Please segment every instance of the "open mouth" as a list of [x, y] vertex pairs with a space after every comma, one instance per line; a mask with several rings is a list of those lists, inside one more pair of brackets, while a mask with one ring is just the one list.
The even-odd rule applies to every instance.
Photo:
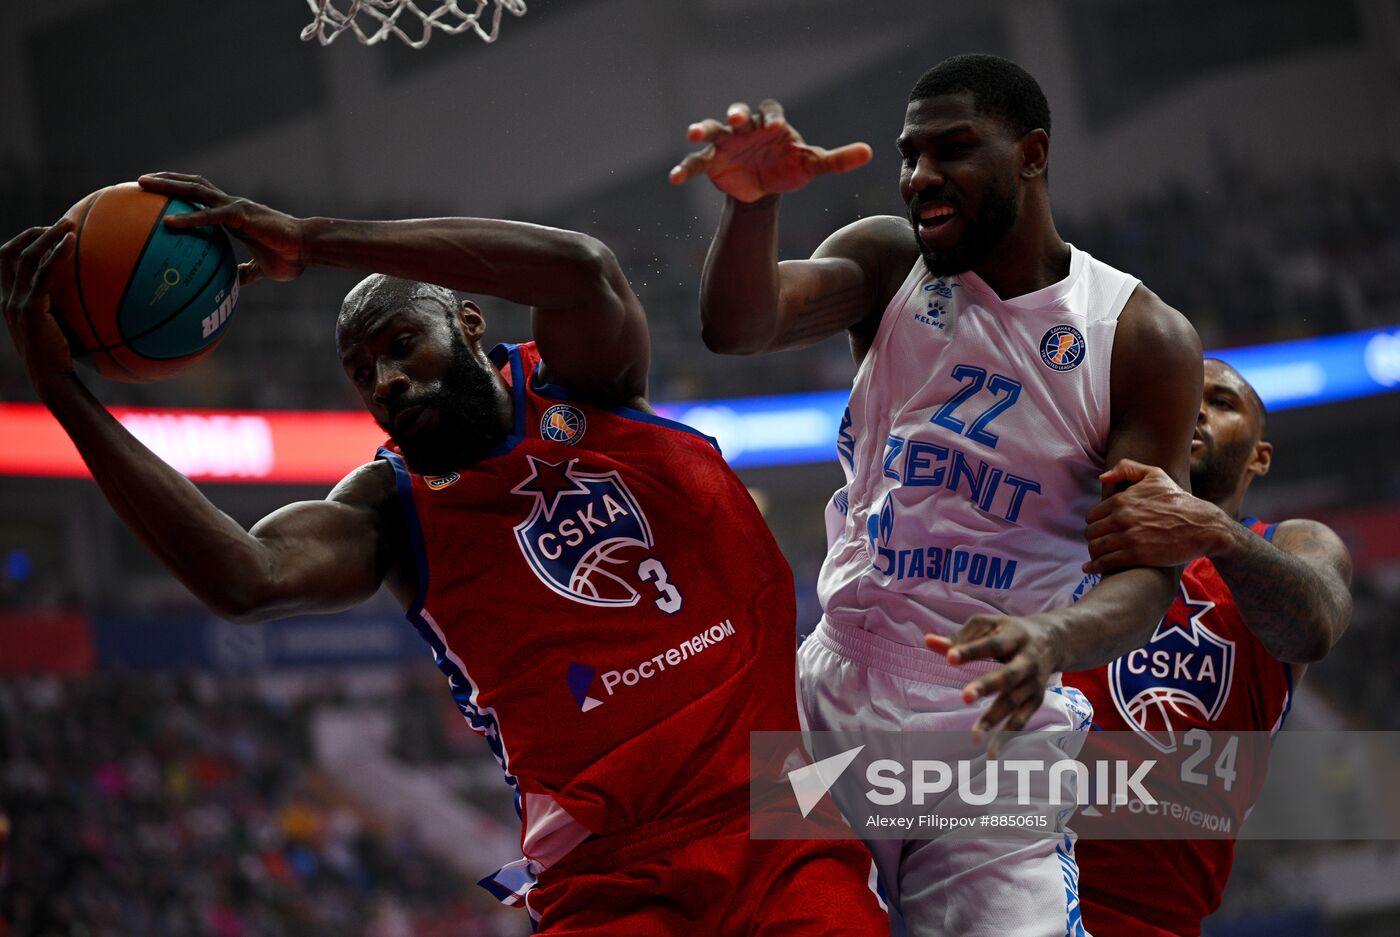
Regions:
[[914, 220], [920, 237], [925, 240], [939, 239], [942, 234], [950, 229], [957, 216], [957, 209], [948, 203], [929, 203], [916, 208]]

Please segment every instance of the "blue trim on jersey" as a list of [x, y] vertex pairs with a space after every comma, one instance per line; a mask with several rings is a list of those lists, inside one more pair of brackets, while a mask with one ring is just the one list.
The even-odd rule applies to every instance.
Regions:
[[512, 433], [499, 444], [483, 456], [480, 461], [509, 453], [524, 440], [526, 429], [527, 401], [525, 391], [523, 364], [518, 344], [500, 343], [491, 349], [487, 356], [498, 369], [509, 362], [511, 370], [511, 388], [513, 408], [513, 424]]
[[1073, 851], [1073, 842], [1067, 834], [1055, 850], [1061, 866], [1063, 884], [1065, 889], [1065, 937], [1088, 937], [1082, 918], [1082, 908], [1079, 890], [1079, 869]]
[[[722, 455], [720, 447], [717, 440], [686, 424], [644, 411], [627, 407], [606, 407], [589, 402], [589, 406], [595, 406], [605, 411], [624, 418], [689, 433], [704, 440]], [[567, 388], [557, 384], [540, 384], [539, 379], [540, 368], [538, 364], [531, 376], [532, 387], [535, 392], [552, 399], [558, 399], [570, 402], [580, 402]]]
[[[513, 790], [513, 801], [517, 815], [523, 818], [521, 793], [517, 780], [509, 771], [498, 722], [493, 715], [481, 711], [472, 700], [474, 685], [466, 673], [449, 657], [445, 639], [441, 639], [423, 614], [428, 588], [429, 572], [424, 534], [413, 499], [411, 474], [400, 454], [381, 446], [375, 456], [388, 462], [395, 472], [396, 492], [400, 499], [405, 523], [417, 566], [417, 590], [412, 604], [405, 616], [432, 651], [435, 666], [448, 678], [449, 690], [457, 707], [474, 731], [482, 735], [503, 773], [504, 780]], [[480, 883], [504, 902], [510, 894], [503, 896], [486, 884], [494, 874]], [[514, 356], [514, 367], [520, 371], [518, 350]], [[517, 429], [523, 428], [524, 419], [517, 419]], [[517, 413], [524, 413], [518, 402]]]
[[1293, 668], [1291, 664], [1286, 662], [1281, 662], [1287, 682], [1287, 691], [1283, 710], [1279, 718], [1278, 729], [1282, 730], [1290, 713], [1294, 695], [1294, 681]]
[[417, 568], [417, 589], [411, 608], [406, 611], [411, 616], [420, 613], [426, 598], [429, 574], [424, 536], [413, 498], [411, 474], [401, 455], [381, 446], [377, 451], [376, 458], [386, 460], [392, 467], [395, 474], [395, 483]]
[[[1266, 541], [1271, 542], [1278, 526], [1277, 522], [1266, 525], [1266, 529], [1260, 534]], [[1251, 515], [1241, 519], [1240, 523], [1249, 528], [1252, 529], [1255, 524], [1262, 523], [1259, 519]]]

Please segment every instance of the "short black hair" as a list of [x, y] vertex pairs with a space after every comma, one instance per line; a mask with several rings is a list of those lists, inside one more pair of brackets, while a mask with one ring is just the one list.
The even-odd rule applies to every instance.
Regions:
[[1205, 357], [1204, 362], [1217, 364], [1227, 369], [1235, 376], [1257, 412], [1259, 433], [1260, 439], [1264, 438], [1268, 414], [1266, 406], [1256, 389], [1244, 378], [1234, 366], [1219, 358]]
[[973, 95], [975, 106], [980, 113], [999, 119], [1019, 138], [1036, 129], [1042, 129], [1049, 135], [1051, 127], [1050, 109], [1044, 94], [1036, 79], [1014, 62], [995, 55], [972, 53], [950, 57], [924, 73], [913, 87], [909, 100], [913, 102], [937, 96], [967, 92]]

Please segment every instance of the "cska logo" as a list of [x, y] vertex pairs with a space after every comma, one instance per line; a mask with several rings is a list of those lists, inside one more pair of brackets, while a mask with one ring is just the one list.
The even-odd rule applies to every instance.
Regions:
[[1171, 753], [1177, 749], [1177, 729], [1216, 719], [1225, 707], [1232, 679], [1235, 650], [1234, 642], [1214, 634], [1201, 620], [1216, 603], [1191, 599], [1183, 581], [1178, 588], [1178, 596], [1147, 644], [1110, 663], [1107, 679], [1116, 708], [1137, 733], [1162, 752]]
[[594, 606], [635, 606], [640, 594], [617, 571], [635, 566], [622, 555], [633, 548], [648, 550], [654, 542], [644, 513], [617, 472], [586, 473], [576, 469], [577, 458], [553, 464], [529, 455], [531, 474], [511, 491], [534, 500], [528, 517], [514, 528], [521, 551], [535, 574], [547, 587], [571, 600]]

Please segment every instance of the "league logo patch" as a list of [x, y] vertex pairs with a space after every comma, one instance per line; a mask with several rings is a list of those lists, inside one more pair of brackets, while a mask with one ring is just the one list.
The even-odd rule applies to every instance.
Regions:
[[1177, 598], [1147, 644], [1109, 664], [1108, 681], [1115, 707], [1136, 732], [1159, 750], [1167, 754], [1177, 750], [1176, 724], [1186, 725], [1195, 720], [1212, 721], [1222, 713], [1231, 687], [1235, 649], [1234, 642], [1216, 635], [1200, 621], [1213, 606], [1214, 602], [1192, 600], [1181, 583]]
[[582, 437], [586, 429], [586, 419], [582, 411], [575, 407], [565, 404], [558, 404], [548, 408], [541, 417], [540, 432], [544, 439], [571, 445], [577, 443]]
[[529, 516], [514, 528], [519, 545], [534, 574], [550, 589], [569, 599], [592, 606], [633, 606], [641, 596], [618, 571], [632, 568], [632, 563], [624, 556], [632, 547], [647, 551], [654, 542], [644, 513], [617, 472], [592, 473], [575, 470], [577, 459], [552, 464], [529, 455], [531, 474], [511, 491], [534, 500]]
[[581, 711], [586, 712], [603, 705], [603, 701], [590, 695], [596, 676], [596, 670], [576, 662], [570, 662], [567, 678], [568, 685]]
[[1057, 325], [1048, 330], [1043, 337], [1039, 345], [1040, 356], [1044, 364], [1054, 370], [1062, 372], [1072, 370], [1081, 364], [1085, 354], [1086, 346], [1083, 336], [1077, 329], [1068, 325]]

